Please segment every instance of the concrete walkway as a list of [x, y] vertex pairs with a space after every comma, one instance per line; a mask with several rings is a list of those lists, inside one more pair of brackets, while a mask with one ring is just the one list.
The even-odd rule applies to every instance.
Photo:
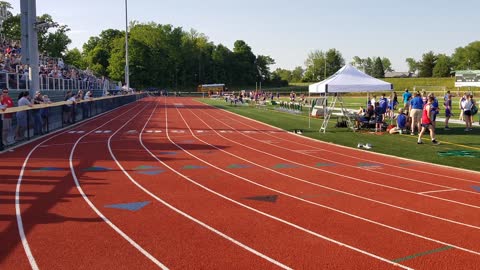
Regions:
[[[465, 125], [465, 122], [460, 120], [457, 119], [459, 118], [452, 117], [454, 118], [450, 118], [449, 123], [454, 124]], [[475, 114], [474, 119], [475, 123], [473, 123], [473, 126], [480, 126], [479, 122], [478, 121], [478, 116], [476, 115]], [[439, 122], [445, 122], [445, 118], [439, 117], [437, 117], [436, 121]]]

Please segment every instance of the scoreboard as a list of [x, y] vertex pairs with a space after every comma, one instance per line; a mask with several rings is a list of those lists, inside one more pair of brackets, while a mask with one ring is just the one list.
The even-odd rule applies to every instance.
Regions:
[[480, 87], [480, 70], [471, 70], [467, 71], [456, 71], [455, 74], [455, 87], [462, 87], [469, 86]]

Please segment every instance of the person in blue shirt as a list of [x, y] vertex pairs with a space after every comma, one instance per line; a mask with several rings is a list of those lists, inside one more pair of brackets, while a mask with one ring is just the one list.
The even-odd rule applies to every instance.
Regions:
[[409, 99], [412, 95], [409, 91], [408, 89], [409, 88], [405, 89], [405, 91], [402, 96], [403, 98], [404, 107], [406, 105]]
[[397, 116], [397, 126], [391, 129], [390, 129], [389, 133], [392, 134], [398, 133], [403, 134], [401, 133], [406, 132], [407, 124], [407, 117], [404, 113], [403, 108], [400, 108], [398, 111], [399, 114]]
[[388, 105], [388, 101], [386, 97], [385, 98], [385, 93], [383, 93], [378, 103], [379, 103], [380, 109], [381, 107], [382, 114], [385, 114], [387, 110]]
[[415, 128], [416, 126], [419, 133], [421, 129], [421, 122], [423, 106], [423, 101], [421, 96], [419, 92], [415, 92], [414, 97], [411, 101], [410, 118], [411, 116], [411, 135], [414, 135]]
[[434, 100], [432, 104], [431, 103], [432, 119], [432, 124], [435, 128], [436, 117], [439, 112], [439, 104], [438, 99], [433, 95], [435, 94], [431, 93], [427, 96], [429, 97], [433, 97]]
[[375, 132], [381, 132], [384, 121], [384, 112], [382, 108], [379, 103], [380, 102], [376, 102], [375, 105], [375, 121], [376, 123]]

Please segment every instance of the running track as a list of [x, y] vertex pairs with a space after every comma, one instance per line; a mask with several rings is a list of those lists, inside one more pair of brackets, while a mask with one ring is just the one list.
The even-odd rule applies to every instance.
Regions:
[[1, 177], [0, 186], [0, 269], [339, 269], [477, 269], [480, 262], [480, 174], [380, 155], [311, 140], [203, 104], [188, 98], [168, 98], [146, 99], [120, 108], [66, 130], [55, 133], [0, 156]]

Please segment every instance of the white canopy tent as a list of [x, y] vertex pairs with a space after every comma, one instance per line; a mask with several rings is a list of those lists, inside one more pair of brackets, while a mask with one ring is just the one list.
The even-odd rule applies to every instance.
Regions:
[[393, 84], [374, 78], [358, 70], [354, 67], [347, 64], [330, 77], [320, 82], [310, 85], [309, 86], [309, 93], [332, 94], [335, 96], [334, 100], [329, 107], [324, 113], [324, 121], [320, 130], [321, 131], [325, 132], [328, 122], [337, 102], [341, 105], [341, 113], [346, 117], [350, 127], [353, 129], [353, 126], [350, 120], [349, 113], [345, 108], [341, 96], [342, 93], [371, 92], [380, 92], [393, 91]]
[[374, 78], [358, 70], [354, 67], [350, 65], [345, 65], [333, 75], [323, 81], [310, 85], [309, 86], [309, 93], [341, 93], [364, 92], [379, 92], [392, 91], [394, 86], [390, 83]]

